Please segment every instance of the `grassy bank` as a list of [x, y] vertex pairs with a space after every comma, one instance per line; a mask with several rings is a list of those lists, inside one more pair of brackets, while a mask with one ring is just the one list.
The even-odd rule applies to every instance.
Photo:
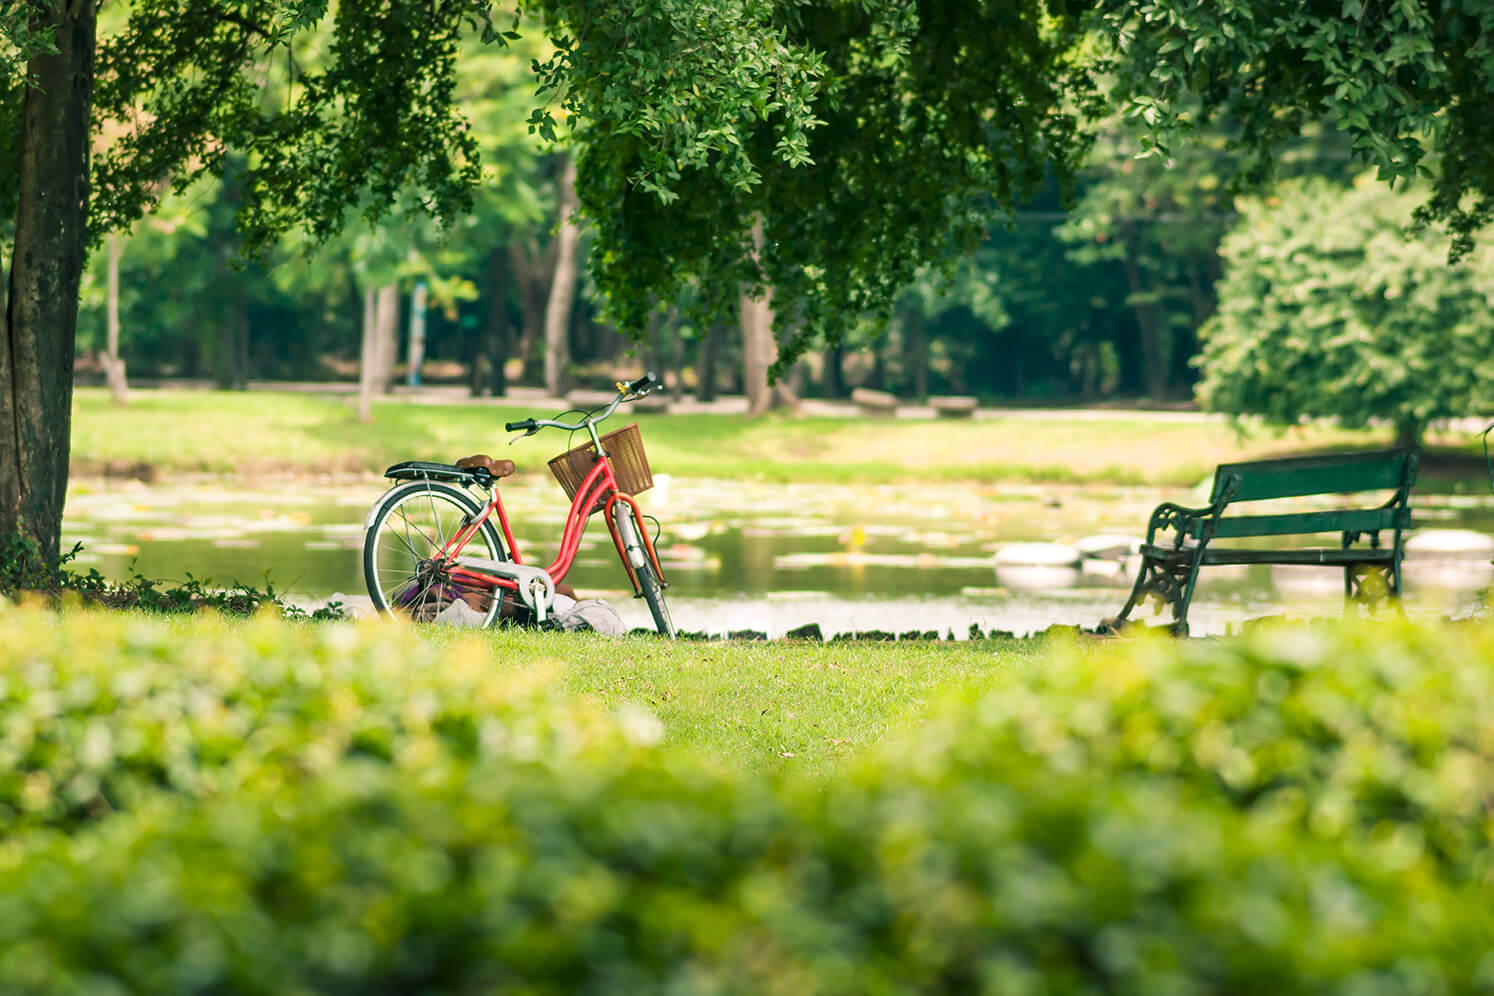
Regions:
[[[414, 631], [394, 626], [0, 610], [0, 876], [6, 883], [0, 965], [7, 992], [42, 993], [525, 992], [806, 992], [1443, 993], [1486, 989], [1493, 924], [1486, 787], [1494, 776], [1494, 731], [1485, 704], [1494, 693], [1494, 629], [1483, 625], [1340, 624], [1268, 628], [1225, 641], [788, 647]], [[858, 741], [858, 749], [810, 763], [828, 725]]]
[[[1202, 478], [1219, 462], [1332, 448], [1385, 445], [1383, 436], [1310, 425], [1283, 433], [1263, 428], [1242, 432], [1224, 422], [1180, 420], [1131, 412], [1104, 419], [1086, 413], [1072, 418], [959, 421], [870, 421], [854, 418], [772, 416], [752, 421], [733, 415], [638, 415], [654, 470], [684, 476], [837, 483], [913, 480], [980, 480], [1091, 481], [1131, 484], [1189, 485]], [[377, 472], [402, 459], [451, 460], [477, 450], [516, 459], [522, 473], [546, 473], [545, 461], [566, 447], [565, 435], [551, 431], [509, 447], [504, 420], [555, 413], [488, 405], [430, 405], [393, 402], [378, 404], [373, 425], [359, 424], [347, 399], [264, 392], [137, 392], [126, 409], [113, 407], [103, 390], [85, 389], [76, 392], [72, 455], [75, 471], [85, 474], [142, 463], [161, 473]], [[1471, 455], [1469, 439], [1444, 441]], [[635, 417], [614, 417], [618, 427]]]

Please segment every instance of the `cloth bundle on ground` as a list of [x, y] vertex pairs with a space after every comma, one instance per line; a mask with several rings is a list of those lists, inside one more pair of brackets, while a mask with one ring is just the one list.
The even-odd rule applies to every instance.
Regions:
[[[553, 619], [560, 628], [567, 631], [593, 631], [610, 636], [622, 636], [626, 631], [619, 614], [605, 601], [592, 598], [578, 600], [557, 591], [553, 607]], [[432, 621], [443, 625], [478, 628], [482, 626], [484, 614], [470, 606], [463, 599], [456, 599], [438, 613]]]

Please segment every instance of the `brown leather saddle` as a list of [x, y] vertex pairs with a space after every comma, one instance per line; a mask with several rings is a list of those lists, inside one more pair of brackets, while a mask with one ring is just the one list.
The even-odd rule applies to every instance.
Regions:
[[477, 454], [458, 459], [455, 465], [460, 468], [470, 470], [480, 468], [485, 468], [494, 480], [499, 479], [515, 474], [516, 469], [514, 461], [506, 459], [496, 459], [484, 454]]

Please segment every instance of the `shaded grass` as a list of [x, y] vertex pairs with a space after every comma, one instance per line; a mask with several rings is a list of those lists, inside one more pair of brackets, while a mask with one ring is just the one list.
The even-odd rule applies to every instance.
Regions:
[[[869, 421], [861, 418], [771, 416], [751, 421], [736, 415], [633, 415], [623, 412], [608, 427], [639, 421], [654, 470], [689, 477], [746, 478], [785, 482], [874, 483], [903, 480], [1089, 481], [1131, 485], [1191, 485], [1222, 461], [1387, 444], [1382, 434], [1311, 425], [1283, 431], [1204, 420], [1179, 420], [1139, 413], [1111, 418], [1004, 418], [976, 421]], [[257, 473], [274, 472], [376, 472], [403, 459], [451, 460], [478, 450], [515, 459], [522, 473], [546, 474], [545, 461], [567, 447], [565, 435], [552, 430], [509, 447], [504, 420], [554, 413], [510, 406], [423, 404], [393, 401], [376, 404], [374, 424], [360, 424], [348, 399], [273, 392], [136, 392], [128, 409], [114, 408], [101, 389], [76, 391], [72, 457], [75, 470], [85, 473], [120, 464], [147, 463], [163, 472]], [[1460, 460], [1476, 453], [1476, 439], [1457, 437], [1444, 440], [1448, 454]]]

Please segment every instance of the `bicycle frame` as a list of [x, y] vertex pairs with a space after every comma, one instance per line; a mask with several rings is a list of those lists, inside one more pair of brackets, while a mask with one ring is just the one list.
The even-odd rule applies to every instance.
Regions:
[[[554, 582], [561, 582], [573, 566], [590, 514], [599, 507], [606, 519], [610, 534], [636, 596], [642, 593], [636, 572], [630, 561], [614, 517], [614, 508], [620, 500], [630, 506], [640, 537], [656, 576], [663, 583], [663, 573], [651, 538], [643, 527], [641, 510], [633, 497], [620, 490], [610, 461], [592, 425], [591, 430], [597, 457], [596, 465], [584, 479], [573, 498], [563, 531], [560, 550], [554, 562], [545, 569]], [[461, 566], [456, 560], [461, 551], [485, 521], [496, 512], [504, 540], [514, 563], [523, 564], [498, 487], [494, 484], [491, 498], [479, 516], [460, 530], [442, 547], [441, 556], [451, 565], [450, 572], [453, 580], [467, 585], [516, 590], [519, 582], [509, 578], [500, 578]]]

